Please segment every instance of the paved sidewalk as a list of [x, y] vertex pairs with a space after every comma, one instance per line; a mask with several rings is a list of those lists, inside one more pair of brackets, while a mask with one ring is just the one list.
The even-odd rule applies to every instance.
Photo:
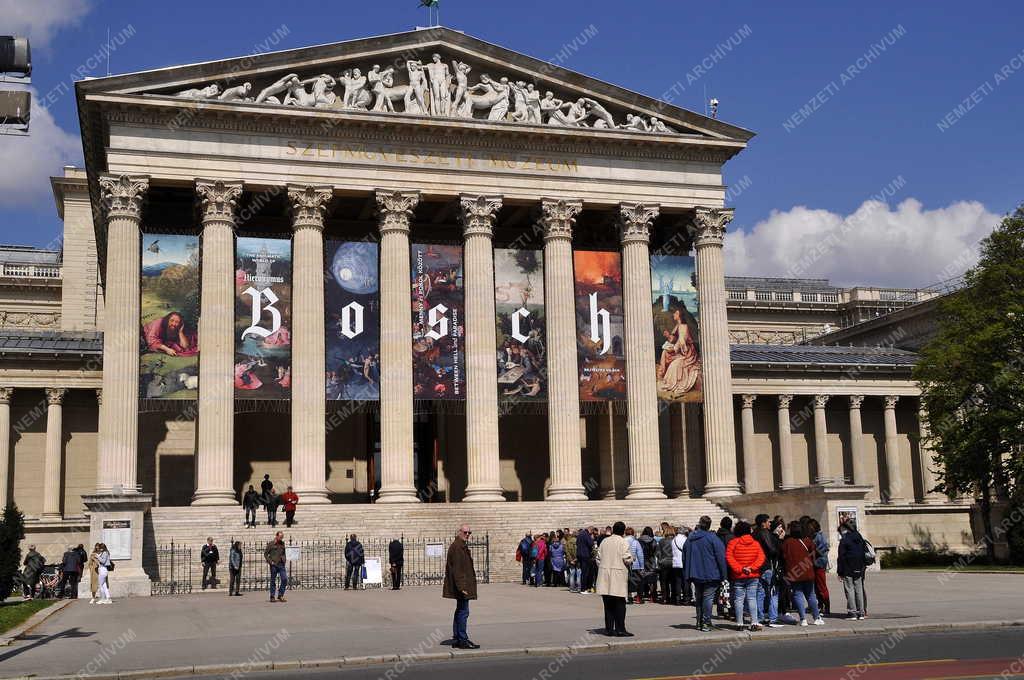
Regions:
[[[218, 593], [176, 597], [121, 600], [110, 606], [87, 605], [87, 600], [77, 601], [36, 628], [28, 637], [0, 650], [0, 677], [69, 675], [76, 674], [101, 675], [130, 670], [179, 667], [184, 675], [196, 666], [253, 663], [255, 668], [298, 667], [300, 660], [318, 666], [317, 660], [368, 662], [354, 657], [450, 654], [449, 648], [436, 644], [450, 636], [453, 602], [440, 599], [440, 587], [420, 587], [397, 591], [297, 591], [289, 594], [286, 604], [270, 604], [263, 593], [248, 593], [239, 599]], [[858, 623], [831, 617], [825, 627], [785, 627], [753, 634], [760, 637], [888, 631], [895, 628], [1011, 621], [1024, 617], [1024, 575], [960, 573], [943, 582], [940, 573], [915, 571], [869, 574], [868, 583], [870, 619]], [[604, 650], [621, 641], [588, 633], [604, 625], [600, 597], [571, 594], [560, 588], [533, 589], [511, 584], [480, 586], [481, 599], [471, 604], [470, 635], [486, 652], [547, 653], [572, 645]], [[674, 641], [735, 639], [736, 633], [708, 635], [695, 632], [692, 608], [645, 604], [628, 608], [626, 627], [637, 635], [621, 645], [670, 644]], [[838, 616], [845, 609], [838, 580], [830, 575], [829, 582]]]

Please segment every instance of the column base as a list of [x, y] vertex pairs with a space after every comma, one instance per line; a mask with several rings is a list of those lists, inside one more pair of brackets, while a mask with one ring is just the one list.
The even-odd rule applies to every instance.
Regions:
[[578, 487], [549, 488], [545, 501], [584, 501], [589, 499], [584, 492], [582, 486]]
[[386, 503], [419, 503], [420, 499], [417, 495], [414, 489], [398, 489], [386, 490], [382, 489], [379, 494], [376, 500], [377, 504]]
[[665, 499], [667, 497], [660, 485], [650, 484], [644, 484], [642, 485], [630, 485], [627, 490], [625, 500], [644, 500]]
[[903, 497], [894, 497], [892, 498], [888, 498], [885, 500], [885, 504], [890, 505], [904, 505], [908, 503], [908, 499]]
[[54, 522], [58, 522], [63, 520], [62, 514], [58, 512], [52, 513], [43, 512], [39, 517], [39, 521]]
[[702, 497], [707, 499], [714, 498], [722, 498], [732, 496], [739, 495], [740, 491], [738, 483], [730, 484], [710, 484], [706, 485], [703, 491]]
[[670, 493], [671, 498], [685, 499], [689, 499], [691, 496], [688, 488], [683, 488], [679, 489], [673, 489]]
[[506, 500], [500, 488], [467, 488], [464, 496], [461, 502], [503, 502]]
[[940, 496], [925, 496], [921, 503], [927, 505], [938, 505], [947, 503], [948, 499], [944, 496], [938, 495]]
[[327, 505], [332, 503], [329, 497], [329, 492], [325, 489], [310, 490], [296, 489], [295, 492], [299, 497], [299, 505]]
[[237, 506], [241, 503], [236, 499], [234, 491], [228, 490], [212, 490], [197, 490], [192, 498], [191, 505], [202, 506]]

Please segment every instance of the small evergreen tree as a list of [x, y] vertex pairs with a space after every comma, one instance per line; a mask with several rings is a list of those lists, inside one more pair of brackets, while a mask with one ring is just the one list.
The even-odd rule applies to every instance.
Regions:
[[0, 601], [6, 600], [12, 593], [21, 565], [21, 542], [24, 538], [24, 517], [13, 501], [9, 501], [3, 512], [2, 524], [0, 524]]

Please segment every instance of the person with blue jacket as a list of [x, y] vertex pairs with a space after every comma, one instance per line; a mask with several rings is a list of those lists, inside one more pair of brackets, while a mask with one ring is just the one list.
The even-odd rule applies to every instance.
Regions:
[[712, 605], [718, 587], [726, 577], [727, 571], [724, 545], [717, 535], [710, 532], [711, 518], [705, 515], [701, 517], [696, 528], [688, 535], [683, 548], [684, 580], [694, 584], [698, 631], [710, 632], [714, 629], [711, 623]]
[[580, 594], [588, 594], [594, 586], [594, 578], [595, 574], [593, 558], [594, 554], [594, 543], [590, 528], [584, 527], [577, 534], [576, 551], [577, 549], [577, 558], [581, 571]]
[[[629, 551], [632, 556], [633, 560], [630, 566], [630, 571], [627, 586], [627, 596], [626, 600], [627, 604], [635, 602], [639, 603], [640, 585], [642, 581], [642, 575], [644, 568], [644, 557], [642, 547], [635, 535], [635, 531], [633, 527], [628, 527], [625, 533], [625, 537]], [[633, 592], [637, 592], [637, 596], [636, 600], [633, 599]]]

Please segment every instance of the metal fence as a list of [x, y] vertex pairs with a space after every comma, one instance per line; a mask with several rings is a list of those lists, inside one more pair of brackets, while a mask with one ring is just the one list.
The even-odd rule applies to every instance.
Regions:
[[[344, 587], [346, 570], [345, 549], [347, 540], [339, 539], [295, 541], [288, 539], [289, 557], [288, 567], [289, 589], [335, 589]], [[173, 543], [156, 548], [157, 577], [152, 586], [152, 595], [172, 595], [192, 592], [193, 587], [201, 587], [202, 567], [198, 557], [193, 561], [192, 548]], [[401, 537], [403, 549], [402, 585], [440, 585], [444, 579], [447, 550], [452, 538], [424, 538], [408, 539]], [[266, 590], [269, 586], [269, 569], [263, 557], [267, 542], [244, 540], [241, 544], [243, 557], [240, 585], [242, 591]], [[366, 561], [377, 560], [381, 570], [381, 587], [392, 587], [392, 575], [389, 568], [389, 539], [369, 539], [361, 541]], [[468, 543], [479, 583], [490, 583], [489, 535], [485, 535]], [[217, 571], [218, 586], [226, 588], [228, 584], [228, 558], [232, 541], [220, 546], [220, 558]]]

